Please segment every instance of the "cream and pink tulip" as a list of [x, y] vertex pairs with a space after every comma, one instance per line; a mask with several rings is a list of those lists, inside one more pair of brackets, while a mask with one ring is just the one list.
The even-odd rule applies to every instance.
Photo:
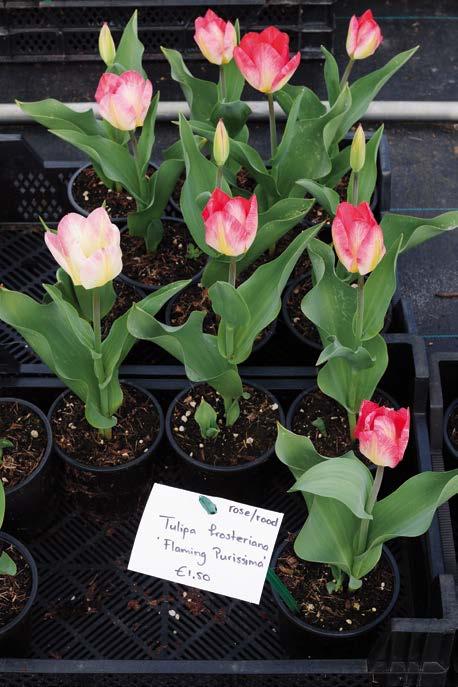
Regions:
[[373, 271], [386, 252], [382, 229], [377, 223], [367, 202], [363, 202], [356, 206], [346, 202], [341, 202], [338, 206], [332, 226], [332, 238], [335, 250], [340, 261], [349, 272], [365, 275]]
[[45, 235], [45, 241], [48, 248], [57, 262], [71, 278], [75, 286], [81, 286], [88, 290], [103, 286], [121, 273], [122, 269], [122, 254], [120, 246], [120, 233], [118, 228], [112, 224], [105, 208], [97, 208], [86, 217], [73, 213], [66, 214], [58, 224], [57, 233], [47, 231]]
[[153, 90], [151, 81], [142, 77], [138, 72], [131, 70], [118, 75], [111, 73], [104, 73], [99, 82], [95, 96], [96, 102], [98, 103], [100, 115], [114, 127], [123, 131], [132, 131], [143, 125], [151, 103]]
[[367, 10], [359, 18], [353, 15], [350, 21], [347, 35], [346, 46], [347, 54], [351, 60], [359, 60], [367, 58], [374, 54], [381, 43], [383, 39], [380, 27], [375, 20], [371, 10]]
[[194, 39], [203, 55], [210, 63], [221, 66], [228, 63], [232, 60], [234, 49], [237, 44], [237, 37], [234, 25], [229, 21], [226, 22], [210, 9], [209, 9], [203, 17], [198, 17], [195, 21], [195, 30]]
[[207, 244], [215, 250], [227, 256], [236, 257], [246, 253], [255, 239], [258, 225], [258, 218], [257, 199], [255, 195], [248, 199], [241, 197], [231, 198], [219, 188], [215, 188], [202, 213], [202, 218], [205, 225], [205, 239]]
[[234, 59], [238, 68], [248, 83], [257, 90], [266, 94], [271, 94], [281, 89], [290, 79], [299, 65], [301, 52], [297, 52], [291, 59], [289, 51], [289, 35], [272, 26], [259, 33], [253, 32], [247, 33], [241, 40], [239, 45], [234, 49]]
[[359, 441], [359, 449], [364, 456], [377, 466], [394, 468], [403, 458], [409, 440], [410, 412], [408, 408], [401, 408], [397, 410], [379, 405], [373, 402], [365, 400], [362, 404], [355, 430], [355, 436]]

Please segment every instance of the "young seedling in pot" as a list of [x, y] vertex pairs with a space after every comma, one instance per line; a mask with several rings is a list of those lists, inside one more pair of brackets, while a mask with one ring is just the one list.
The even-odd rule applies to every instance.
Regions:
[[[351, 451], [338, 458], [327, 458], [317, 452], [309, 439], [279, 426], [276, 449], [279, 459], [288, 466], [296, 482], [289, 491], [303, 493], [309, 516], [294, 542], [292, 555], [305, 563], [303, 570], [309, 577], [304, 599], [295, 597], [301, 608], [301, 614], [308, 625], [344, 633], [373, 622], [374, 618], [382, 619], [384, 611], [395, 603], [396, 573], [394, 559], [388, 555], [383, 561], [384, 543], [399, 537], [416, 537], [426, 533], [438, 507], [458, 493], [458, 469], [447, 472], [423, 472], [409, 479], [391, 494], [380, 500], [378, 496], [385, 469], [394, 469], [403, 458], [409, 438], [410, 412], [406, 407], [396, 410], [363, 400], [354, 433], [362, 455], [377, 467], [375, 475]], [[322, 594], [323, 602], [313, 605], [307, 601], [307, 588]], [[282, 573], [283, 554], [277, 561], [279, 574], [285, 584], [290, 586], [295, 580]], [[349, 599], [341, 616], [342, 599]], [[345, 617], [352, 619], [346, 624]]]

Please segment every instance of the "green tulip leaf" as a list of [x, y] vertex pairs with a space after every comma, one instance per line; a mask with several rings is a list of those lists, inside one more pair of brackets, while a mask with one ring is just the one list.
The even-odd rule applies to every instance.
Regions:
[[385, 247], [389, 249], [398, 239], [402, 233], [403, 239], [401, 246], [401, 252], [411, 249], [434, 237], [455, 229], [458, 227], [458, 211], [450, 211], [429, 219], [388, 213], [384, 215], [381, 224], [384, 236]]

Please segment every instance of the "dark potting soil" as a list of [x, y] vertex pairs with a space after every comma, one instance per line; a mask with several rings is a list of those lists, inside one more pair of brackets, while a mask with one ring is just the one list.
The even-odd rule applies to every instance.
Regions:
[[[292, 431], [300, 435], [307, 436], [312, 442], [316, 450], [322, 455], [330, 457], [338, 457], [351, 450], [355, 451], [358, 456], [369, 468], [374, 468], [373, 463], [360, 454], [357, 448], [357, 442], [351, 441], [348, 419], [346, 410], [333, 399], [323, 394], [321, 390], [315, 389], [304, 395], [292, 420]], [[382, 405], [387, 405], [387, 400], [380, 392], [376, 391], [373, 396], [373, 400]], [[322, 420], [326, 429], [326, 434], [323, 433], [321, 427], [317, 427], [312, 423], [318, 419]]]
[[[276, 423], [280, 419], [278, 405], [262, 390], [245, 385], [243, 390], [250, 394], [250, 399], [240, 399], [240, 417], [230, 428], [225, 425], [223, 399], [208, 385], [199, 385], [194, 388], [176, 404], [172, 416], [172, 432], [179, 447], [191, 457], [208, 465], [231, 466], [252, 462], [259, 458], [274, 445], [276, 437]], [[217, 411], [220, 433], [213, 439], [203, 439], [194, 416], [202, 397]]]
[[331, 593], [327, 592], [326, 583], [333, 580], [331, 569], [328, 565], [304, 561], [295, 554], [291, 540], [276, 563], [276, 571], [299, 605], [301, 617], [310, 625], [329, 631], [346, 632], [360, 628], [369, 623], [384, 612], [391, 602], [394, 585], [393, 572], [386, 559], [382, 557], [377, 567], [362, 579], [362, 587], [353, 593], [344, 588], [339, 592]]
[[[330, 226], [332, 222], [331, 216], [317, 203], [315, 204], [307, 215], [307, 219], [310, 224], [313, 225], [323, 222]], [[347, 200], [347, 191], [350, 179], [350, 172], [342, 178], [334, 189], [338, 194], [341, 202]], [[306, 197], [311, 197], [308, 193]]]
[[447, 428], [447, 432], [450, 440], [453, 446], [458, 450], [458, 407], [456, 407], [450, 415], [448, 421]]
[[196, 248], [185, 225], [177, 222], [168, 221], [163, 223], [164, 227], [164, 235], [156, 253], [147, 253], [143, 239], [131, 236], [125, 232], [121, 234], [121, 244], [123, 255], [123, 274], [133, 280], [149, 286], [159, 287], [180, 279], [188, 279], [193, 277], [203, 269], [207, 256]]
[[236, 178], [236, 182], [238, 187], [249, 193], [253, 194], [258, 182], [252, 177], [251, 177], [248, 171], [242, 166], [237, 173]]
[[130, 386], [123, 386], [124, 401], [122, 405], [115, 415], [118, 423], [112, 428], [112, 438], [108, 440], [103, 438], [96, 429], [90, 426], [86, 420], [82, 401], [72, 393], [67, 394], [55, 410], [51, 423], [56, 443], [66, 454], [80, 463], [100, 467], [110, 467], [128, 463], [147, 451], [156, 438], [160, 424], [156, 408], [150, 399], [141, 391]]
[[[218, 331], [219, 316], [214, 313], [211, 302], [208, 296], [208, 291], [201, 284], [192, 284], [179, 293], [173, 302], [171, 307], [170, 324], [175, 326], [182, 325], [193, 311], [206, 311], [203, 327], [204, 332], [210, 334], [217, 335]], [[256, 338], [256, 343], [261, 342], [270, 332], [275, 325], [272, 323], [259, 334]]]
[[[134, 198], [128, 195], [125, 190], [118, 192], [107, 188], [104, 183], [100, 180], [92, 166], [88, 166], [81, 171], [75, 179], [72, 190], [75, 201], [82, 208], [88, 212], [102, 206], [104, 201], [106, 204], [106, 209], [110, 217], [126, 217], [128, 213], [136, 211], [136, 203]], [[152, 172], [154, 168], [150, 167], [148, 171]]]
[[289, 316], [291, 324], [302, 336], [317, 344], [321, 345], [321, 340], [317, 328], [303, 313], [301, 309], [301, 303], [306, 293], [312, 289], [312, 278], [310, 272], [306, 276], [303, 281], [299, 282], [291, 291], [286, 304], [287, 312]]
[[47, 435], [45, 427], [41, 419], [29, 408], [19, 403], [13, 402], [0, 401], [0, 439], [7, 439], [12, 442], [13, 448], [4, 448], [3, 459], [0, 459], [0, 478], [5, 489], [11, 488], [23, 481], [37, 468], [45, 454], [47, 443]]
[[102, 319], [102, 335], [104, 339], [108, 335], [112, 325], [116, 320], [128, 311], [132, 304], [136, 303], [143, 299], [144, 295], [132, 286], [121, 280], [114, 280], [114, 287], [116, 294], [116, 300], [110, 312]]
[[[0, 575], [0, 629], [17, 617], [27, 603], [31, 591], [32, 581], [32, 577], [29, 565], [25, 559], [21, 554], [13, 545], [8, 545], [4, 550], [16, 564], [18, 573], [14, 576], [4, 575]], [[2, 544], [0, 539], [0, 549]]]

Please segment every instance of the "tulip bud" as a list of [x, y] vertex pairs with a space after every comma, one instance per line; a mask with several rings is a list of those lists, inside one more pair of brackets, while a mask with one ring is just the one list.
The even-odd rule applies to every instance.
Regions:
[[364, 275], [374, 270], [377, 265], [386, 253], [382, 229], [377, 223], [367, 202], [363, 202], [356, 206], [346, 202], [341, 202], [338, 206], [332, 225], [332, 237], [335, 250], [340, 261], [349, 272]]
[[93, 211], [86, 217], [73, 213], [66, 214], [59, 223], [56, 234], [47, 230], [45, 237], [45, 243], [56, 261], [67, 273], [71, 278], [75, 286], [82, 286], [86, 289], [93, 289], [104, 285], [119, 275], [122, 270], [122, 254], [120, 246], [120, 233], [118, 227], [112, 223], [105, 209], [101, 207]]
[[95, 99], [98, 104], [100, 115], [114, 127], [123, 131], [131, 131], [138, 127], [142, 126], [147, 115], [151, 102], [153, 89], [150, 81], [134, 70], [130, 70], [118, 75], [107, 72], [101, 76], [95, 95]]
[[205, 225], [205, 237], [206, 243], [217, 251], [227, 256], [235, 257], [244, 254], [252, 244], [256, 236], [258, 223], [257, 200], [255, 194], [249, 199], [241, 197], [231, 198], [219, 188], [215, 188], [202, 213], [202, 218]]
[[349, 25], [346, 44], [347, 53], [350, 59], [355, 60], [363, 59], [372, 56], [383, 40], [382, 34], [379, 26], [373, 17], [371, 10], [367, 10], [361, 17], [352, 16]]
[[194, 39], [206, 59], [211, 63], [218, 65], [228, 64], [232, 60], [234, 48], [237, 44], [237, 37], [234, 25], [230, 21], [226, 22], [210, 9], [209, 9], [203, 17], [198, 17], [195, 21], [195, 30]]
[[223, 167], [225, 164], [229, 156], [229, 138], [223, 119], [220, 119], [216, 127], [213, 145], [213, 154], [215, 162], [218, 167]]
[[365, 163], [365, 157], [366, 147], [365, 136], [364, 131], [361, 125], [359, 125], [354, 135], [351, 147], [350, 156], [350, 165], [353, 171], [356, 173], [360, 172], [363, 167]]
[[99, 53], [103, 61], [108, 67], [112, 66], [115, 60], [116, 54], [116, 48], [108, 24], [105, 22], [103, 25], [99, 35]]
[[375, 465], [394, 468], [403, 458], [409, 438], [410, 413], [408, 408], [401, 408], [397, 410], [379, 405], [373, 402], [365, 400], [362, 403], [355, 431], [355, 436], [359, 441], [359, 448], [362, 454]]

